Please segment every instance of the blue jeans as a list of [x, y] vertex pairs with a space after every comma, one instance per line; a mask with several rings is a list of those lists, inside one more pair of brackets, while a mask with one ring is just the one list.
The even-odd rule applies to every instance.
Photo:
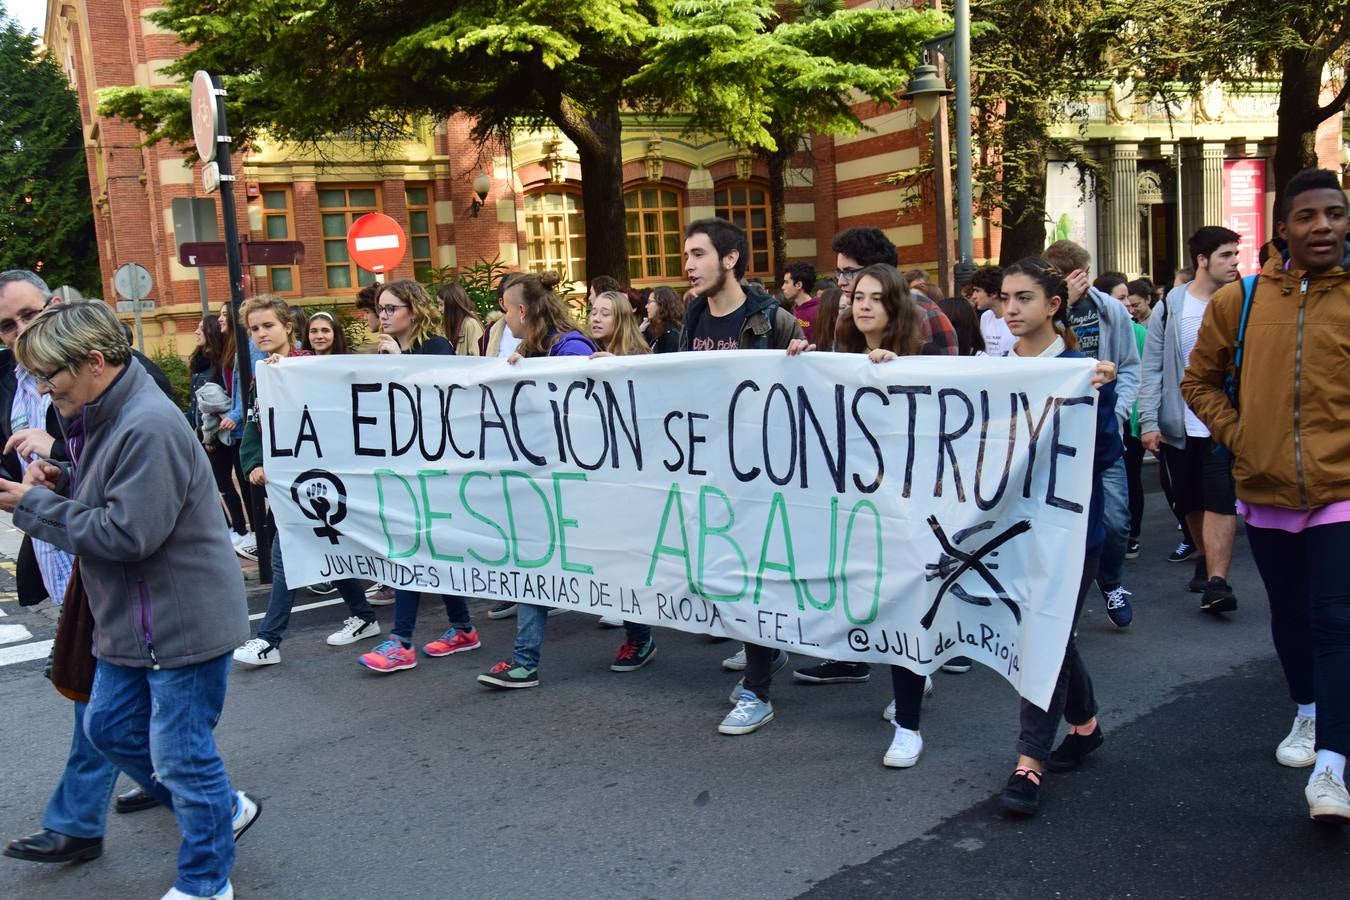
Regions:
[[1103, 520], [1106, 536], [1101, 552], [1097, 582], [1102, 591], [1107, 592], [1122, 585], [1125, 556], [1130, 535], [1130, 514], [1127, 477], [1123, 456], [1102, 473], [1101, 478], [1103, 489]]
[[[421, 592], [394, 589], [394, 622], [390, 636], [411, 645], [422, 596]], [[467, 601], [463, 596], [442, 595], [450, 625], [463, 631], [467, 631], [473, 628]]]
[[119, 772], [117, 767], [103, 756], [88, 739], [83, 722], [87, 704], [75, 701], [73, 735], [64, 772], [46, 807], [41, 827], [69, 836], [81, 838], [102, 838], [106, 829], [107, 811]]
[[[258, 636], [275, 646], [279, 645], [288, 626], [296, 592], [287, 587], [281, 550], [280, 531], [272, 541], [272, 558], [273, 578], [267, 611], [258, 628]], [[365, 594], [360, 582], [354, 579], [343, 579], [332, 582], [347, 605], [352, 615], [366, 621], [375, 621], [377, 617]]]
[[539, 664], [542, 644], [549, 612], [552, 607], [529, 604], [521, 602], [517, 604], [517, 630], [513, 653], [513, 662], [517, 665], [532, 669], [537, 668]]
[[212, 734], [221, 713], [232, 656], [228, 653], [197, 665], [158, 670], [120, 666], [99, 659], [84, 724], [90, 742], [108, 759], [175, 814], [182, 837], [175, 887], [188, 894], [209, 896], [225, 888], [235, 857], [232, 823], [234, 797]]

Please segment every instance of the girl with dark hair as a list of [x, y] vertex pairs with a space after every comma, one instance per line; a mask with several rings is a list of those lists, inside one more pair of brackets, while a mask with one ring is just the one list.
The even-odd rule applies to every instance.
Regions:
[[[1075, 608], [1057, 684], [1045, 711], [1022, 699], [1017, 764], [999, 799], [1005, 811], [1030, 816], [1039, 811], [1040, 786], [1045, 768], [1055, 772], [1071, 770], [1103, 743], [1092, 682], [1076, 645], [1074, 633], [1087, 591], [1094, 580], [1104, 539], [1102, 474], [1122, 455], [1119, 426], [1115, 418], [1115, 365], [1098, 361], [1092, 384], [1098, 389], [1096, 441], [1084, 560]], [[1004, 269], [1003, 291], [1005, 320], [1018, 339], [1008, 358], [1083, 358], [1067, 316], [1068, 285], [1057, 269], [1044, 259], [1028, 258]], [[1058, 747], [1051, 749], [1061, 716], [1068, 722], [1069, 732]]]
[[[560, 281], [555, 273], [517, 275], [508, 282], [503, 297], [507, 326], [520, 340], [520, 344], [507, 362], [514, 365], [526, 358], [569, 356], [590, 356], [599, 349], [590, 339], [577, 330], [565, 304], [552, 290]], [[479, 683], [492, 687], [517, 689], [537, 687], [540, 653], [550, 608], [521, 602], [516, 604], [517, 630], [512, 658], [497, 663], [478, 677]], [[511, 613], [502, 605], [493, 609], [494, 617], [504, 617]]]
[[458, 282], [451, 282], [441, 286], [437, 292], [437, 297], [443, 306], [444, 312], [444, 330], [446, 338], [454, 345], [455, 355], [470, 356], [480, 355], [480, 344], [484, 331], [483, 326], [465, 289]]
[[875, 362], [881, 362], [901, 356], [918, 354], [926, 338], [920, 318], [921, 314], [903, 277], [894, 267], [887, 264], [877, 264], [863, 268], [854, 279], [850, 287], [850, 315], [840, 321], [835, 339], [835, 349], [844, 352], [865, 352]]
[[[222, 385], [232, 401], [232, 407], [220, 420], [219, 440], [221, 455], [227, 458], [232, 476], [238, 478], [241, 494], [246, 500], [251, 489], [240, 466], [240, 442], [243, 432], [243, 397], [239, 389], [239, 379], [235, 370], [237, 357], [236, 330], [230, 302], [225, 302], [217, 318], [217, 325], [222, 337], [220, 364]], [[249, 530], [241, 533], [236, 531], [232, 538], [237, 554], [245, 559], [257, 561], [255, 524], [252, 520], [252, 506], [244, 502], [244, 510], [249, 519]], [[251, 364], [255, 365], [264, 356], [250, 341], [248, 348]], [[225, 460], [217, 462], [213, 456], [213, 465], [225, 466]]]
[[667, 286], [661, 286], [652, 291], [646, 303], [647, 318], [645, 331], [647, 340], [653, 353], [663, 353], [674, 352], [679, 349], [679, 335], [683, 324], [684, 314], [684, 303], [680, 296], [674, 289]]
[[344, 333], [333, 314], [326, 311], [319, 311], [309, 317], [302, 344], [303, 348], [316, 355], [343, 355], [349, 352]]
[[984, 355], [986, 351], [980, 320], [970, 302], [961, 297], [949, 297], [940, 301], [939, 306], [950, 321], [957, 336], [959, 355], [964, 356]]
[[[195, 333], [197, 344], [189, 360], [191, 404], [190, 417], [195, 430], [201, 426], [196, 413], [197, 389], [213, 383], [226, 390], [225, 365], [233, 359], [226, 355], [227, 338], [229, 349], [233, 349], [233, 332], [222, 333], [217, 316], [206, 315], [202, 318]], [[237, 445], [225, 443], [217, 439], [204, 448], [211, 465], [213, 476], [225, 510], [233, 541], [237, 541], [249, 531], [242, 500], [234, 482], [234, 471], [238, 453]]]

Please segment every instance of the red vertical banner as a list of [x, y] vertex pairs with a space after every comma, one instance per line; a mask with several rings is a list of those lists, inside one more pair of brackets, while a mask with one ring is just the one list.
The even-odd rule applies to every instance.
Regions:
[[1241, 235], [1239, 247], [1240, 272], [1244, 275], [1254, 274], [1259, 270], [1258, 253], [1267, 238], [1265, 191], [1265, 161], [1261, 159], [1227, 160], [1224, 165], [1223, 196], [1223, 216], [1225, 226]]

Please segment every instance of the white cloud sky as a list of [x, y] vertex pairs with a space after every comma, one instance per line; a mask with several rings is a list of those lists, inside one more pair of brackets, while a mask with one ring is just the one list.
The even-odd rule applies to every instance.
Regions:
[[35, 30], [41, 35], [45, 24], [47, 5], [47, 0], [0, 0], [11, 17], [17, 20], [25, 30]]

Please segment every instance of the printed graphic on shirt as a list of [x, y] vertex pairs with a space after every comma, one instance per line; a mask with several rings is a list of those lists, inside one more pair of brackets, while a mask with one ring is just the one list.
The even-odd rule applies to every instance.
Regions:
[[690, 348], [697, 351], [738, 349], [739, 345], [739, 336], [744, 318], [744, 305], [732, 313], [721, 317], [714, 316], [708, 311], [699, 320], [690, 341]]
[[1017, 339], [1010, 331], [1005, 321], [999, 317], [991, 310], [986, 310], [981, 314], [980, 323], [981, 331], [985, 346], [985, 352], [991, 356], [1002, 356], [1011, 350]]
[[1079, 350], [1087, 357], [1099, 359], [1100, 335], [1100, 313], [1096, 306], [1090, 299], [1085, 297], [1069, 308], [1069, 320], [1079, 343]]

